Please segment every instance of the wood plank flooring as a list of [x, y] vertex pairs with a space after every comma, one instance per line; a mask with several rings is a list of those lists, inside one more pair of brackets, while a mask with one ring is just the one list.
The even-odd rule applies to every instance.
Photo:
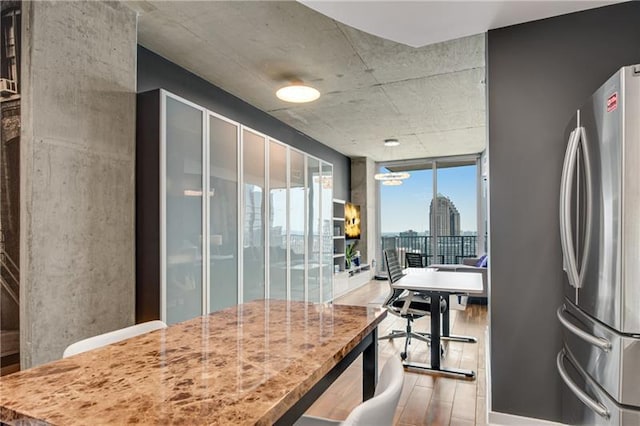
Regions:
[[[394, 424], [403, 426], [416, 425], [486, 425], [485, 368], [485, 332], [487, 325], [487, 306], [469, 305], [465, 311], [452, 311], [451, 319], [452, 333], [473, 336], [478, 339], [478, 344], [468, 344], [452, 342], [448, 343], [442, 365], [474, 370], [477, 374], [476, 380], [472, 381], [442, 377], [421, 373], [405, 371], [405, 381], [403, 390], [395, 416]], [[316, 402], [306, 414], [339, 420], [344, 419], [362, 400], [362, 360], [360, 356], [343, 374]], [[375, 280], [362, 287], [337, 299], [334, 303], [366, 306], [372, 301], [389, 292], [388, 282]], [[390, 341], [384, 340], [379, 341], [379, 365], [381, 369], [388, 357], [397, 356], [403, 349], [404, 339], [395, 339]], [[429, 363], [429, 349], [424, 342], [413, 341], [409, 348], [409, 360], [425, 363]], [[404, 329], [406, 323], [403, 319], [389, 314], [379, 328], [379, 336], [385, 335], [393, 329]], [[428, 331], [430, 325], [428, 316], [414, 322], [414, 330]]]

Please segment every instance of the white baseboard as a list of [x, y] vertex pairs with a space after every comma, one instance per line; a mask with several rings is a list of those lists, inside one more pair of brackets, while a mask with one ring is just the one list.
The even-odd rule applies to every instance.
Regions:
[[563, 426], [563, 424], [535, 418], [525, 417], [509, 414], [490, 411], [488, 413], [488, 425], [497, 426]]

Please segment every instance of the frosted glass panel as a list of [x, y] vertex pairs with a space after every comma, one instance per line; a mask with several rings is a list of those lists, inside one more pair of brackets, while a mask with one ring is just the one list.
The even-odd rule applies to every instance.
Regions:
[[322, 248], [322, 301], [325, 302], [332, 300], [333, 288], [332, 280], [333, 274], [333, 169], [332, 165], [322, 162], [321, 192], [322, 202], [322, 239], [323, 243]]
[[271, 141], [269, 147], [269, 229], [269, 298], [285, 300], [287, 296], [286, 288], [287, 266], [287, 175], [287, 149], [284, 145]]
[[210, 260], [209, 286], [210, 311], [214, 311], [238, 304], [238, 205], [237, 194], [238, 190], [237, 159], [237, 126], [214, 116], [209, 116], [210, 152], [209, 224], [210, 230], [209, 242]]
[[306, 200], [305, 191], [305, 174], [304, 155], [298, 151], [290, 150], [290, 202], [289, 215], [290, 237], [290, 251], [291, 255], [290, 262], [290, 276], [291, 300], [304, 300], [305, 296], [304, 288], [305, 254], [305, 233], [306, 225], [305, 204]]
[[166, 97], [166, 226], [165, 230], [166, 244], [166, 322], [171, 324], [202, 315], [202, 204], [203, 200], [202, 187], [202, 119], [203, 113], [199, 110], [171, 98]]
[[308, 241], [307, 239], [309, 257], [308, 264], [308, 302], [319, 303], [321, 300], [321, 284], [320, 280], [321, 258], [320, 247], [321, 235], [320, 182], [320, 165], [319, 160], [309, 157], [307, 159], [307, 181], [309, 205], [308, 216]]
[[243, 129], [243, 206], [244, 212], [243, 225], [244, 229], [243, 240], [243, 298], [245, 302], [265, 297], [265, 214], [264, 194], [265, 186], [265, 138]]

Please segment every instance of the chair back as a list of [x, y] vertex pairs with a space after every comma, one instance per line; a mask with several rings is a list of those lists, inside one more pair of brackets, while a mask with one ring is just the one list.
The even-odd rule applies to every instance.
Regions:
[[386, 425], [392, 425], [395, 413], [402, 390], [404, 381], [404, 371], [402, 363], [398, 356], [392, 356], [385, 364], [379, 378], [374, 397], [357, 406], [340, 425], [357, 426]]
[[421, 253], [412, 253], [408, 252], [406, 253], [405, 254], [405, 258], [407, 267], [416, 268], [422, 268], [424, 267], [423, 262], [423, 258]]
[[399, 262], [396, 251], [391, 249], [385, 249], [384, 252], [385, 262], [390, 283], [392, 284], [399, 280], [404, 274], [402, 272], [402, 268]]
[[79, 341], [68, 346], [63, 353], [63, 358], [64, 358], [121, 341], [149, 332], [167, 327], [166, 323], [156, 320], [135, 325], [96, 336]]

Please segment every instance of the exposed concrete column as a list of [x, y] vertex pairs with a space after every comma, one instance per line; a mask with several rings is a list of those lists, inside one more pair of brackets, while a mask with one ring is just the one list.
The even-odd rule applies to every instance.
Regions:
[[21, 164], [21, 348], [21, 367], [26, 368], [59, 358], [67, 345], [82, 338], [130, 325], [134, 322], [135, 256], [134, 207], [136, 52], [136, 14], [119, 2], [24, 2], [22, 43], [23, 108]]
[[363, 262], [370, 263], [375, 259], [377, 263], [381, 259], [376, 259], [376, 243], [379, 237], [377, 227], [377, 191], [376, 182], [374, 178], [376, 171], [376, 164], [372, 159], [363, 157], [351, 159], [351, 202], [360, 205], [361, 211], [361, 239], [356, 248], [360, 250]]

